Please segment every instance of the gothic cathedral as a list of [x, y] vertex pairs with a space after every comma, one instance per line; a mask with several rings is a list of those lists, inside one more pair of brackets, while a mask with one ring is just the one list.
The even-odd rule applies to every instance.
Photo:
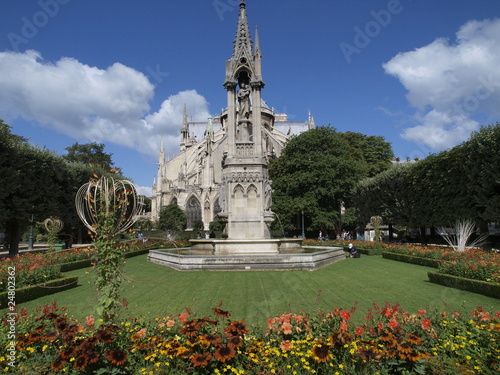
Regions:
[[[171, 204], [177, 204], [186, 212], [188, 220], [187, 229], [192, 229], [196, 221], [202, 220], [206, 231], [212, 221], [220, 220], [226, 223], [226, 231], [229, 239], [250, 238], [269, 238], [268, 226], [273, 221], [271, 187], [266, 165], [270, 159], [278, 157], [287, 141], [293, 135], [314, 128], [314, 121], [310, 114], [308, 121], [288, 121], [287, 115], [274, 113], [261, 98], [261, 92], [264, 87], [261, 64], [262, 55], [257, 30], [255, 34], [255, 43], [250, 39], [245, 0], [240, 3], [237, 29], [232, 56], [226, 63], [226, 74], [223, 86], [227, 92], [227, 107], [221, 114], [208, 118], [206, 123], [189, 123], [186, 107], [180, 131], [180, 153], [175, 157], [166, 161], [163, 143], [160, 150], [158, 173], [153, 185], [152, 210], [152, 220], [157, 220], [162, 207]], [[193, 132], [200, 127], [204, 128], [203, 140], [197, 141]]]

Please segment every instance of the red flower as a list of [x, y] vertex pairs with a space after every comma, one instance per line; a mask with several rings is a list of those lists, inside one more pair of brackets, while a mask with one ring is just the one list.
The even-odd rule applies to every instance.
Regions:
[[424, 330], [428, 330], [431, 326], [431, 321], [427, 318], [426, 318], [422, 320], [421, 327]]
[[343, 320], [348, 321], [350, 318], [350, 314], [348, 310], [343, 310], [340, 312], [340, 316]]
[[399, 327], [399, 326], [398, 322], [394, 319], [392, 319], [388, 322], [387, 326], [393, 330], [394, 330]]

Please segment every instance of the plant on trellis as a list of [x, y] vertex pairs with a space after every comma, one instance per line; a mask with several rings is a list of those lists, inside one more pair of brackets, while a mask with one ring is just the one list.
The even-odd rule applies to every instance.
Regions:
[[98, 302], [95, 311], [107, 322], [112, 321], [116, 316], [121, 305], [120, 298], [120, 286], [122, 281], [123, 257], [123, 248], [119, 246], [119, 240], [118, 235], [126, 231], [134, 224], [143, 205], [142, 198], [137, 194], [135, 185], [127, 180], [116, 180], [107, 177], [93, 178], [81, 187], [77, 193], [75, 201], [78, 214], [85, 226], [93, 233], [93, 244], [96, 249], [93, 258], [95, 274], [95, 287], [98, 294]]
[[374, 228], [374, 241], [376, 242], [380, 241], [380, 225], [382, 225], [383, 221], [381, 216], [372, 216], [370, 219], [370, 221]]
[[49, 251], [51, 252], [55, 250], [55, 244], [58, 239], [58, 234], [63, 227], [63, 222], [59, 218], [55, 216], [51, 216], [43, 221], [42, 223], [48, 234], [47, 239], [47, 243]]

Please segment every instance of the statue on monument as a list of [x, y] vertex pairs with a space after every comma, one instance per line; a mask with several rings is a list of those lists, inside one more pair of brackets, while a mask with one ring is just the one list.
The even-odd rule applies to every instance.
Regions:
[[237, 95], [238, 96], [239, 108], [239, 113], [240, 119], [248, 119], [250, 114], [250, 88], [248, 84], [244, 82], [240, 83], [240, 88]]

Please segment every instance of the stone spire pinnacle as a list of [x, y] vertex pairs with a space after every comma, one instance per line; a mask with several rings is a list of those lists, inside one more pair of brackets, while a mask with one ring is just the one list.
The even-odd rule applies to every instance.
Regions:
[[187, 109], [186, 105], [184, 105], [183, 114], [183, 119], [181, 129], [181, 142], [180, 147], [181, 145], [181, 150], [185, 149], [185, 147], [187, 147], [189, 143], [189, 126], [188, 122]]
[[233, 58], [238, 59], [244, 57], [248, 59], [252, 58], [252, 42], [250, 36], [246, 11], [246, 5], [244, 0], [242, 0], [240, 3], [239, 15], [237, 28], [236, 37], [234, 44]]

